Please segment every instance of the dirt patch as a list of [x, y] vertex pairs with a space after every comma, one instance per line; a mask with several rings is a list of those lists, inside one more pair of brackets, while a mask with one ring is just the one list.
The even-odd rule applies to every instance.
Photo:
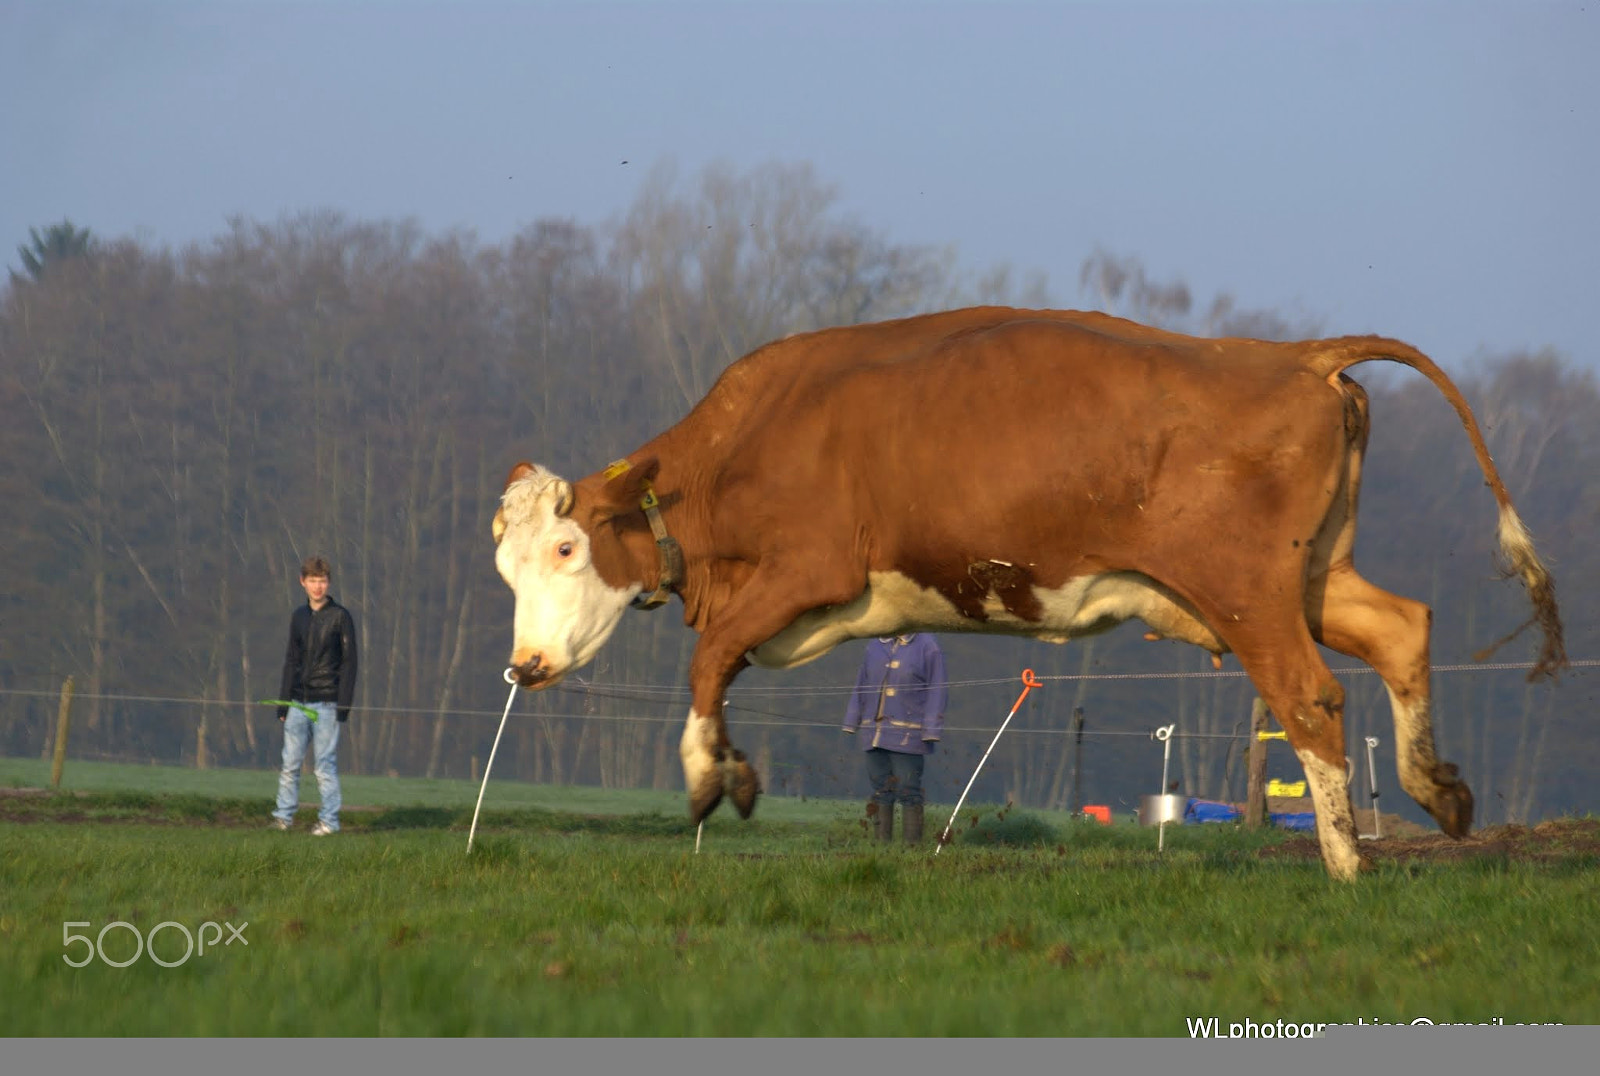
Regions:
[[1378, 834], [1384, 839], [1398, 839], [1421, 838], [1436, 835], [1441, 835], [1437, 829], [1415, 823], [1396, 815], [1384, 813], [1379, 816], [1381, 827], [1376, 827], [1374, 821], [1374, 811], [1358, 809], [1352, 810], [1358, 834]]
[[[1384, 813], [1378, 814], [1376, 823], [1374, 809], [1353, 808], [1353, 814], [1358, 834], [1380, 834], [1384, 838], [1403, 838], [1424, 837], [1438, 832], [1435, 828], [1417, 824], [1396, 814]], [[1315, 810], [1312, 797], [1266, 797], [1266, 808], [1269, 814], [1314, 814]], [[1242, 803], [1230, 804], [1243, 815], [1247, 806]]]
[[[1425, 836], [1438, 831], [1430, 827], [1419, 825], [1396, 814], [1380, 813], [1381, 829], [1375, 828], [1374, 811], [1357, 807], [1352, 810], [1358, 833], [1363, 834], [1380, 834], [1384, 837], [1404, 838]], [[1309, 814], [1315, 811], [1312, 797], [1268, 797], [1266, 801], [1269, 814]], [[1244, 810], [1244, 804], [1237, 804], [1240, 811]]]
[[[1551, 819], [1531, 827], [1516, 824], [1488, 827], [1458, 840], [1437, 832], [1411, 836], [1388, 836], [1388, 815], [1384, 815], [1385, 838], [1361, 841], [1362, 851], [1375, 861], [1427, 861], [1450, 862], [1495, 858], [1519, 862], [1553, 862], [1587, 856], [1600, 858], [1600, 818]], [[1296, 836], [1272, 846], [1263, 848], [1257, 853], [1263, 858], [1320, 859], [1320, 847], [1314, 835]]]

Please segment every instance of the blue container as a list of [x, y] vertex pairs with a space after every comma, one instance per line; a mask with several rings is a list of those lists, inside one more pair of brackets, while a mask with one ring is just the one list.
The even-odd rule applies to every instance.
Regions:
[[1234, 822], [1240, 820], [1241, 812], [1231, 804], [1191, 798], [1186, 808], [1184, 820], [1188, 824]]

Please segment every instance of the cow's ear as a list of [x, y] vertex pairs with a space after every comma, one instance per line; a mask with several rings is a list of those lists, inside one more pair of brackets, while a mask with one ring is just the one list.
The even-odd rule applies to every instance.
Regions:
[[[509, 488], [514, 483], [536, 473], [538, 467], [525, 460], [515, 464], [509, 473], [505, 483], [505, 488]], [[498, 508], [492, 520], [491, 527], [492, 536], [496, 545], [500, 543], [506, 528], [503, 506]]]
[[511, 470], [504, 486], [508, 487], [513, 483], [534, 473], [537, 468], [530, 462], [525, 460], [517, 463]]
[[620, 460], [606, 469], [606, 480], [600, 491], [600, 508], [605, 516], [612, 517], [638, 509], [648, 484], [653, 480], [659, 469], [659, 460], [652, 455], [635, 461]]
[[[515, 464], [509, 473], [505, 483], [505, 488], [509, 488], [514, 483], [535, 473], [536, 467], [531, 463], [525, 460]], [[503, 506], [498, 508], [492, 519], [491, 527], [492, 537], [497, 546], [502, 539], [506, 528]]]

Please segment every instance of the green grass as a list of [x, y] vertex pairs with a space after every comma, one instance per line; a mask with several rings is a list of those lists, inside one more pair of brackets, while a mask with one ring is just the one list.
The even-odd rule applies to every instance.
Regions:
[[[1457, 864], [1386, 864], [1354, 886], [1330, 883], [1318, 861], [1254, 855], [1278, 836], [1218, 827], [1170, 829], [1159, 857], [1148, 829], [1057, 823], [1026, 812], [993, 812], [941, 855], [873, 846], [858, 827], [859, 805], [806, 803], [808, 818], [761, 810], [751, 822], [714, 815], [698, 857], [681, 807], [614, 814], [539, 806], [487, 809], [472, 854], [464, 849], [470, 802], [404, 804], [345, 816], [346, 831], [327, 840], [260, 829], [268, 804], [261, 798], [108, 790], [3, 801], [0, 938], [6, 956], [0, 1003], [10, 1035], [180, 1036], [1185, 1035], [1185, 1017], [1323, 1022], [1379, 1020], [1594, 1022], [1600, 1013], [1594, 930], [1600, 903], [1592, 854], [1528, 865], [1501, 858]], [[63, 922], [92, 937], [107, 923], [247, 923], [246, 939], [167, 969], [144, 956], [126, 968], [66, 965]], [[104, 941], [114, 960], [133, 955], [132, 935], [118, 927]], [[156, 944], [164, 960], [182, 955], [182, 936], [168, 927]]]
[[[203, 770], [174, 766], [149, 766], [69, 760], [64, 769], [61, 791], [79, 793], [125, 792], [155, 795], [192, 795], [231, 801], [245, 800], [266, 801], [260, 809], [264, 821], [277, 791], [276, 770], [215, 769]], [[534, 809], [597, 815], [632, 815], [656, 813], [668, 818], [687, 818], [687, 802], [682, 791], [543, 785], [491, 778], [484, 793], [483, 811]], [[400, 807], [466, 808], [468, 817], [478, 797], [481, 783], [455, 779], [391, 778], [340, 774], [341, 792], [345, 808]], [[864, 817], [861, 801], [763, 796], [756, 813], [762, 821], [817, 823]], [[35, 759], [0, 758], [0, 788], [46, 788], [50, 783], [50, 763]], [[962, 807], [965, 823], [993, 824], [996, 806], [970, 803]], [[1076, 823], [1068, 812], [1033, 811], [1028, 814], [1052, 827]], [[300, 789], [302, 807], [319, 803], [316, 780], [303, 774]], [[361, 825], [358, 811], [349, 811], [344, 823]], [[948, 808], [936, 815], [940, 829], [949, 820]], [[928, 827], [932, 836], [936, 808], [930, 808]]]
[[[154, 793], [191, 793], [205, 796], [274, 798], [277, 786], [277, 770], [215, 769], [201, 770], [176, 766], [149, 766], [69, 760], [63, 770], [62, 791], [96, 791], [134, 789]], [[580, 786], [568, 787], [541, 785], [491, 778], [485, 793], [485, 807], [543, 807], [601, 813], [633, 813], [641, 810], [686, 811], [682, 793], [644, 790], [610, 790]], [[479, 783], [453, 779], [395, 778], [341, 774], [341, 792], [345, 803], [354, 806], [471, 806], [477, 799]], [[42, 788], [49, 785], [50, 763], [34, 759], [0, 758], [0, 787]], [[308, 775], [301, 776], [301, 803], [318, 803], [316, 780]], [[784, 811], [784, 804], [773, 798], [774, 810]]]

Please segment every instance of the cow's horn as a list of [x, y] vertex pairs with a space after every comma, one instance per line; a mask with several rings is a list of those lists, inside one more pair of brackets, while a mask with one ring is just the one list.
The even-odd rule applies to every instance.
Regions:
[[556, 486], [557, 499], [555, 509], [556, 516], [566, 517], [573, 507], [574, 496], [571, 484], [564, 480], [558, 480]]

